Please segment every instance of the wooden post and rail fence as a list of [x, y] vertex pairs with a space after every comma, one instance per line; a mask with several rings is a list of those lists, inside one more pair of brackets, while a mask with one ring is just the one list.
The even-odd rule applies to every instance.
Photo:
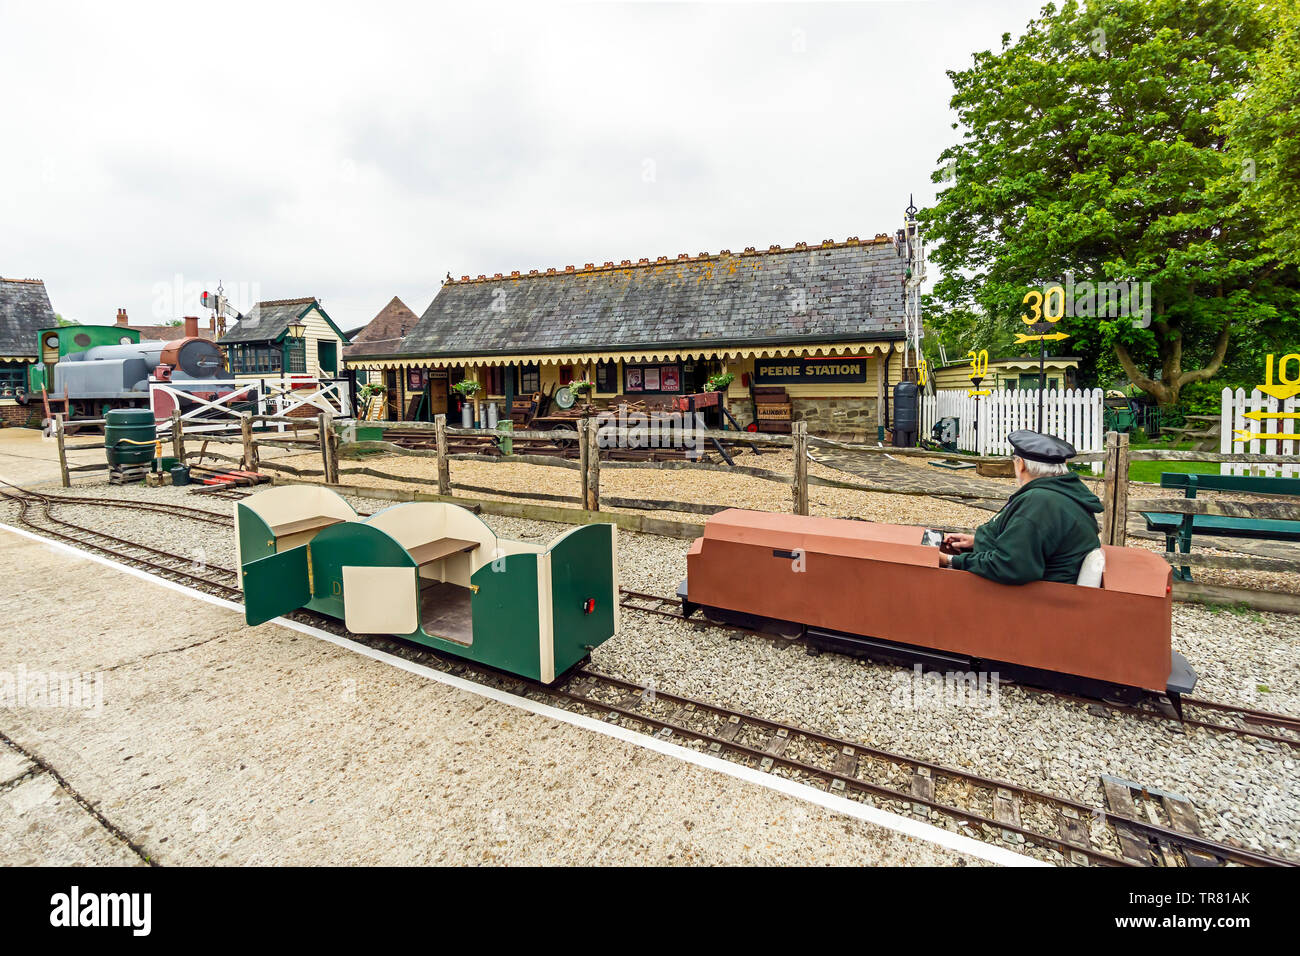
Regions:
[[[795, 422], [789, 435], [682, 428], [672, 433], [675, 440], [744, 442], [793, 452], [792, 472], [690, 460], [624, 461], [602, 456], [602, 444], [644, 438], [644, 431], [583, 418], [577, 430], [518, 430], [505, 437], [498, 429], [448, 427], [445, 415], [435, 416], [435, 448], [407, 448], [388, 441], [341, 442], [331, 414], [323, 412], [316, 421], [316, 435], [258, 434], [255, 426], [282, 422], [302, 428], [310, 419], [244, 414], [237, 435], [201, 434], [192, 437], [205, 443], [202, 451], [185, 453], [185, 429], [175, 416], [172, 421], [172, 449], [179, 460], [204, 456], [235, 463], [247, 471], [272, 472], [279, 481], [318, 478], [347, 492], [403, 500], [446, 500], [491, 513], [570, 523], [612, 522], [628, 529], [688, 539], [703, 533], [700, 523], [663, 518], [650, 512], [711, 515], [731, 505], [601, 494], [601, 472], [609, 469], [712, 471], [787, 484], [791, 489], [791, 510], [798, 515], [810, 514], [809, 486], [888, 494], [941, 497], [959, 503], [979, 500], [998, 507], [1006, 495], [972, 490], [970, 484], [939, 489], [902, 488], [882, 482], [843, 480], [808, 473], [809, 449], [824, 448], [848, 455], [941, 458], [955, 457], [942, 452], [855, 444], [809, 435], [806, 422]], [[1107, 433], [1103, 451], [1078, 455], [1077, 461], [1103, 465], [1100, 480], [1087, 475], [1102, 500], [1101, 539], [1104, 545], [1125, 546], [1130, 536], [1130, 520], [1145, 512], [1300, 522], [1300, 499], [1286, 496], [1249, 493], [1251, 501], [1148, 495], [1157, 485], [1130, 482], [1129, 467], [1133, 461], [1213, 462], [1238, 468], [1296, 464], [1296, 456], [1130, 448], [1127, 434]], [[576, 470], [576, 494], [498, 489], [451, 481], [451, 461], [510, 462]], [[1262, 609], [1300, 612], [1300, 597], [1292, 593], [1213, 585], [1176, 580], [1175, 597], [1212, 603], [1243, 603]], [[425, 484], [425, 479], [378, 470], [364, 460], [376, 455], [435, 458], [436, 492], [342, 485], [347, 475], [365, 475], [405, 484]], [[1300, 559], [1242, 554], [1158, 553], [1174, 567], [1300, 573]], [[450, 438], [472, 436], [511, 440], [578, 441], [578, 459], [527, 453], [490, 455], [476, 452], [451, 453]], [[318, 452], [322, 467], [313, 469], [264, 460], [258, 449], [262, 445]], [[62, 415], [53, 421], [63, 487], [70, 487], [70, 473], [106, 468], [102, 465], [69, 466]], [[206, 451], [207, 442], [239, 444], [240, 458]], [[385, 423], [385, 430], [400, 432], [405, 427], [427, 431], [427, 424]], [[1002, 461], [1003, 457], [960, 457], [964, 461]], [[101, 444], [69, 446], [77, 450], [105, 447]], [[1134, 485], [1147, 497], [1130, 496]], [[951, 525], [949, 531], [972, 531]]]

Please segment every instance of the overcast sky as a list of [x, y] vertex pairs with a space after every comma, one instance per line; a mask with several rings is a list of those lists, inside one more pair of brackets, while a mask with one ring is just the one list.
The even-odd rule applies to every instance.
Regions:
[[5, 100], [0, 132], [0, 276], [45, 278], [55, 311], [82, 322], [110, 322], [120, 306], [138, 323], [207, 312], [177, 299], [221, 280], [238, 309], [262, 299], [316, 296], [344, 330], [364, 324], [395, 294], [422, 314], [448, 271], [457, 276], [843, 238], [895, 231], [911, 191], [920, 206], [931, 202], [937, 154], [954, 138], [946, 69], [966, 67], [974, 50], [996, 48], [1004, 31], [1020, 32], [1042, 0], [917, 0], [800, 4], [734, 3], [322, 4], [0, 2], [0, 86]]

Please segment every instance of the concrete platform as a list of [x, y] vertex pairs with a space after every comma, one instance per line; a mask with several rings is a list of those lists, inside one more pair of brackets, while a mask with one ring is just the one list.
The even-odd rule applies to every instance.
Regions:
[[[0, 704], [0, 730], [21, 752], [0, 739], [0, 864], [159, 862], [165, 864], [971, 864], [989, 855], [969, 841], [960, 853], [717, 770], [422, 676], [275, 623], [248, 629], [238, 612], [0, 528], [0, 563], [24, 572], [0, 598], [0, 680], [18, 673], [81, 672], [88, 688], [102, 675], [102, 706], [88, 693], [81, 707]], [[38, 757], [63, 778], [63, 786], [23, 754]], [[73, 798], [73, 792], [102, 816], [99, 820]]]

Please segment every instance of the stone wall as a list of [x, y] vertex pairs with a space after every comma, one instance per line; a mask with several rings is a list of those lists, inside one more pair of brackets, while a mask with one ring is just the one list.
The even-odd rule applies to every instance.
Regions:
[[[809, 433], [823, 436], [859, 440], [875, 441], [877, 431], [876, 398], [792, 398], [792, 413], [794, 420], [808, 421]], [[733, 400], [729, 404], [729, 410], [742, 427], [753, 420], [750, 402]]]
[[858, 440], [875, 440], [877, 426], [876, 411], [877, 400], [873, 398], [837, 398], [801, 399], [795, 398], [793, 402], [793, 419], [807, 421], [809, 433], [831, 437], [845, 437]]

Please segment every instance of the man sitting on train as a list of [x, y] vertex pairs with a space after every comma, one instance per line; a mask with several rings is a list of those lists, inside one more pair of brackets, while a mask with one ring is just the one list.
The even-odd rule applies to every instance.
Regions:
[[1018, 585], [1040, 580], [1075, 584], [1085, 557], [1100, 546], [1096, 515], [1104, 510], [1101, 502], [1068, 467], [1066, 461], [1077, 453], [1072, 445], [1057, 438], [1027, 430], [1016, 430], [1007, 437], [1013, 448], [1012, 462], [1018, 487], [996, 516], [978, 528], [975, 534], [946, 534], [940, 553], [940, 565], [971, 572], [1000, 583]]

